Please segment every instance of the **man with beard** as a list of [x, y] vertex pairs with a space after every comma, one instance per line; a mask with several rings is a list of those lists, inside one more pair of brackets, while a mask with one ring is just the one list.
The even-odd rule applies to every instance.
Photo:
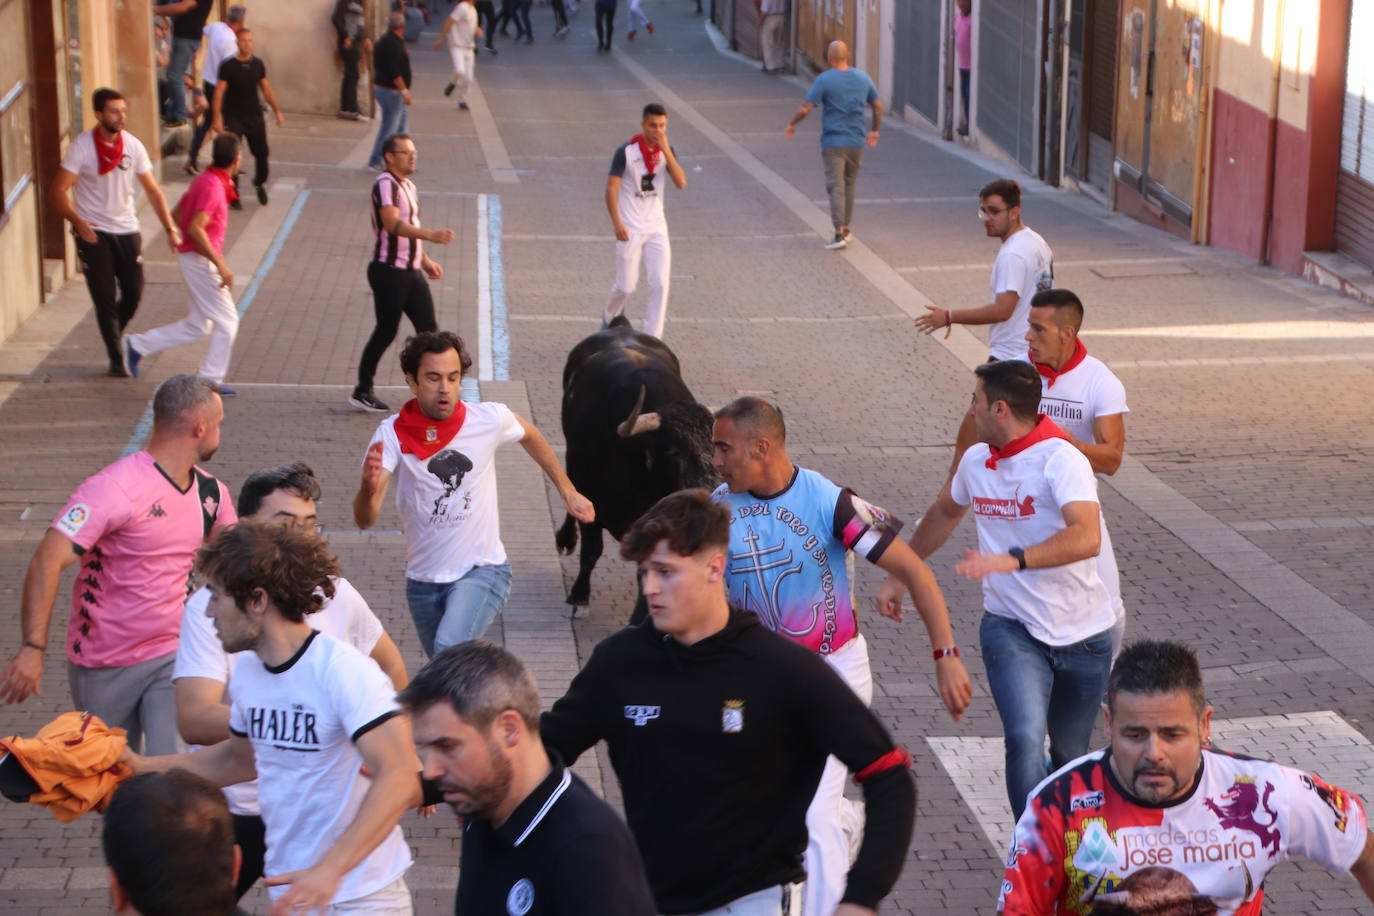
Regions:
[[1110, 745], [1071, 762], [1035, 787], [1015, 831], [998, 907], [1007, 916], [1053, 916], [1083, 913], [1136, 916], [1213, 913], [1259, 916], [1264, 903], [1264, 878], [1280, 861], [1293, 856], [1307, 858], [1335, 872], [1350, 871], [1368, 898], [1374, 901], [1374, 838], [1368, 833], [1365, 807], [1358, 797], [1295, 768], [1223, 752], [1211, 746], [1212, 707], [1206, 703], [1201, 671], [1194, 651], [1176, 642], [1142, 641], [1125, 648], [1111, 673], [1103, 709]]
[[360, 487], [354, 499], [354, 520], [363, 531], [375, 524], [394, 473], [398, 479], [397, 504], [407, 542], [406, 598], [426, 655], [481, 636], [506, 601], [511, 586], [511, 569], [500, 535], [494, 458], [499, 446], [518, 442], [556, 487], [572, 517], [590, 523], [595, 517], [591, 503], [576, 490], [540, 430], [496, 401], [465, 403], [459, 399], [462, 377], [473, 364], [462, 339], [452, 332], [429, 331], [407, 339], [399, 361], [414, 398], [378, 426], [366, 453]]
[[227, 488], [196, 465], [213, 457], [219, 445], [224, 408], [215, 383], [194, 375], [176, 375], [162, 384], [154, 396], [152, 434], [147, 448], [126, 456], [81, 483], [43, 537], [28, 567], [21, 600], [22, 644], [0, 677], [0, 700], [19, 703], [39, 691], [53, 606], [62, 572], [80, 560], [82, 567], [74, 583], [66, 643], [70, 686], [74, 707], [94, 713], [112, 727], [126, 728], [132, 748], [143, 742], [149, 753], [164, 754], [176, 750], [176, 711], [172, 680], [182, 608], [195, 553], [214, 528], [237, 520]]
[[81, 133], [71, 142], [51, 185], [49, 201], [61, 217], [71, 224], [101, 336], [107, 349], [110, 376], [127, 377], [119, 337], [138, 309], [143, 288], [142, 244], [135, 200], [135, 180], [145, 191], [174, 251], [182, 244], [182, 237], [154, 175], [152, 163], [142, 142], [124, 130], [128, 109], [124, 97], [114, 89], [99, 88], [92, 95], [97, 124], [91, 131]]
[[434, 781], [455, 812], [466, 819], [455, 909], [458, 913], [585, 914], [589, 916], [652, 916], [657, 912], [634, 841], [622, 820], [562, 763], [556, 752], [546, 751], [539, 733], [540, 698], [534, 679], [523, 663], [505, 649], [484, 641], [472, 641], [447, 648], [434, 657], [398, 697], [411, 715], [425, 779]]
[[395, 701], [394, 686], [376, 663], [350, 645], [314, 630], [308, 621], [334, 594], [339, 562], [319, 535], [295, 525], [248, 518], [217, 534], [197, 556], [197, 568], [211, 590], [208, 612], [225, 651], [246, 653], [235, 662], [228, 740], [190, 753], [144, 757], [127, 751], [120, 761], [136, 774], [184, 768], [222, 787], [257, 778], [259, 802], [266, 829], [266, 884], [273, 896], [273, 914], [340, 913], [409, 916], [413, 906], [403, 875], [413, 862], [398, 823], [407, 809], [421, 804], [422, 796], [409, 720]]

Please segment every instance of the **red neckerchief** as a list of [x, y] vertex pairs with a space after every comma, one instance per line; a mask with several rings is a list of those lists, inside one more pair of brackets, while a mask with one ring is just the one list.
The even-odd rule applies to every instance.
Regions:
[[1057, 438], [1069, 441], [1069, 436], [1056, 424], [1044, 414], [1039, 414], [1037, 424], [1033, 430], [1025, 435], [1009, 442], [1000, 449], [989, 444], [989, 455], [984, 464], [989, 469], [996, 470], [999, 460], [1015, 455], [1040, 442]]
[[1074, 353], [1061, 369], [1056, 370], [1046, 364], [1037, 362], [1031, 359], [1039, 374], [1047, 379], [1046, 388], [1052, 388], [1057, 378], [1069, 372], [1081, 364], [1088, 354], [1085, 346], [1080, 339], [1076, 339]]
[[234, 185], [232, 177], [227, 170], [211, 166], [205, 172], [213, 175], [219, 179], [223, 185], [225, 190], [227, 201], [232, 203], [238, 200], [239, 196]]
[[100, 175], [105, 175], [114, 169], [119, 163], [123, 156], [123, 131], [116, 133], [113, 141], [105, 141], [101, 134], [100, 127], [92, 128], [92, 135], [98, 162], [98, 171]]
[[466, 406], [461, 400], [457, 402], [454, 412], [446, 421], [436, 421], [426, 416], [420, 411], [417, 399], [410, 399], [401, 409], [394, 423], [394, 430], [400, 443], [400, 452], [414, 454], [419, 460], [425, 460], [441, 450], [457, 435], [465, 420]]
[[642, 134], [638, 134], [631, 138], [630, 142], [637, 143], [638, 145], [647, 170], [652, 173], [656, 169], [661, 152], [660, 148], [654, 147], [649, 147], [645, 138]]

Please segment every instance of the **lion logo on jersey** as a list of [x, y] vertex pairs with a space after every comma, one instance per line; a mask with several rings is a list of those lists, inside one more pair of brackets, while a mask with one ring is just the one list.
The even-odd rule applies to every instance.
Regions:
[[[1209, 798], [1204, 800], [1205, 806], [1218, 817], [1222, 828], [1230, 830], [1241, 830], [1252, 833], [1260, 840], [1261, 848], [1269, 848], [1269, 858], [1277, 857], [1281, 837], [1279, 831], [1274, 828], [1278, 819], [1278, 813], [1268, 805], [1275, 786], [1267, 781], [1262, 800], [1257, 785], [1253, 779], [1238, 777], [1231, 787], [1219, 797], [1221, 805]], [[1261, 807], [1268, 816], [1268, 824], [1261, 824], [1255, 814]]]

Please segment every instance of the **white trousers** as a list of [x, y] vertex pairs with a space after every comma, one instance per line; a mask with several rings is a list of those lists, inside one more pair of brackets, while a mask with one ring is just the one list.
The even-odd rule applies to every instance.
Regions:
[[413, 909], [411, 894], [402, 875], [391, 883], [363, 897], [341, 902], [334, 902], [328, 907], [327, 916], [411, 916]]
[[[806, 815], [808, 842], [804, 858], [806, 877], [803, 893], [802, 916], [832, 916], [844, 892], [850, 865], [850, 852], [862, 834], [862, 806], [846, 798], [844, 792], [848, 768], [834, 756], [828, 758], [815, 795]], [[866, 640], [859, 634], [839, 650], [823, 657], [867, 706], [871, 704], [873, 687]]]
[[457, 47], [450, 45], [449, 50], [453, 67], [453, 76], [452, 81], [455, 87], [454, 94], [458, 103], [466, 103], [469, 90], [475, 76], [475, 49]]
[[159, 327], [142, 334], [129, 335], [127, 340], [139, 354], [146, 356], [180, 345], [197, 342], [208, 334], [210, 341], [198, 374], [216, 382], [222, 382], [227, 374], [233, 345], [238, 327], [238, 315], [229, 289], [221, 287], [221, 276], [213, 263], [199, 253], [188, 252], [179, 254], [179, 266], [189, 294], [188, 315], [181, 321]]
[[768, 888], [745, 896], [712, 910], [697, 914], [694, 916], [797, 916], [797, 888], [793, 885]]
[[634, 32], [650, 24], [651, 20], [641, 9], [642, 0], [630, 0], [629, 5], [629, 31]]
[[602, 319], [607, 323], [623, 312], [626, 300], [636, 289], [642, 260], [650, 293], [642, 329], [646, 333], [662, 339], [666, 315], [671, 265], [671, 249], [668, 235], [664, 232], [645, 234], [631, 231], [629, 241], [617, 241], [616, 279]]
[[783, 27], [786, 21], [786, 16], [782, 14], [770, 14], [764, 16], [761, 27], [761, 42], [764, 67], [769, 70], [776, 70], [782, 68], [783, 54]]

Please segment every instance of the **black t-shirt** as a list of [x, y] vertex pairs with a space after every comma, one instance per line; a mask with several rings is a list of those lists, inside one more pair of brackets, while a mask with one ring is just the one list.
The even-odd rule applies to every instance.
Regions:
[[175, 38], [189, 39], [199, 41], [202, 37], [202, 33], [213, 5], [213, 0], [197, 0], [195, 8], [172, 17], [172, 33]]
[[222, 115], [227, 119], [240, 120], [263, 117], [258, 93], [260, 81], [266, 77], [265, 66], [261, 60], [254, 56], [243, 62], [236, 56], [224, 60], [219, 67], [218, 80], [227, 84], [222, 104]]
[[468, 819], [463, 835], [460, 880], [454, 905], [457, 914], [524, 914], [528, 916], [654, 916], [657, 912], [637, 849], [625, 822], [577, 777], [563, 767], [555, 752], [550, 752], [551, 772], [499, 828], [479, 818]]

